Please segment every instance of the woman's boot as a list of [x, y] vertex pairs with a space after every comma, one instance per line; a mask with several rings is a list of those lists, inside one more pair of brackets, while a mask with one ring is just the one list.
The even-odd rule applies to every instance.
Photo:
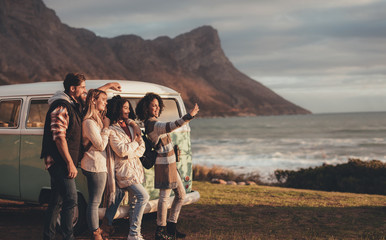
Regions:
[[108, 237], [114, 234], [115, 231], [114, 226], [109, 225], [108, 222], [107, 218], [103, 218], [102, 223], [100, 227], [100, 228], [102, 231], [102, 237]]
[[103, 240], [101, 233], [102, 232], [100, 228], [96, 229], [96, 230], [92, 232], [92, 236], [91, 239], [94, 240]]
[[176, 223], [171, 222], [167, 222], [167, 231], [170, 236], [175, 236], [175, 238], [185, 238], [186, 236], [186, 234], [179, 232], [176, 227]]
[[175, 236], [169, 235], [167, 229], [167, 227], [165, 226], [157, 226], [157, 227], [155, 235], [155, 240], [174, 240], [176, 239]]

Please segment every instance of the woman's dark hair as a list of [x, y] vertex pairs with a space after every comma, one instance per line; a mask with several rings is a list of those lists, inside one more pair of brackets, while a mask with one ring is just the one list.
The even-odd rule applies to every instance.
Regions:
[[136, 107], [136, 113], [138, 117], [141, 121], [144, 121], [150, 118], [149, 113], [149, 106], [151, 102], [155, 99], [159, 100], [158, 101], [160, 110], [159, 109], [159, 114], [160, 116], [164, 108], [164, 104], [160, 96], [154, 93], [147, 93], [138, 103]]
[[128, 99], [123, 98], [119, 95], [117, 95], [107, 101], [107, 111], [106, 116], [110, 119], [111, 123], [115, 123], [116, 122], [120, 119], [122, 111], [123, 106], [127, 101], [129, 104], [130, 111], [129, 115], [129, 118], [133, 120], [137, 119], [136, 118], [136, 116], [132, 107]]

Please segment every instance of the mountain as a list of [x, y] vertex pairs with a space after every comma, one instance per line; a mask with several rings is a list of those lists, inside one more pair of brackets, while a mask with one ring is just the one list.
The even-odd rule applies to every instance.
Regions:
[[221, 47], [220, 39], [216, 30], [210, 26], [203, 26], [174, 38], [164, 37], [159, 37], [153, 40], [145, 40], [138, 36], [132, 35], [124, 35], [113, 38], [106, 38], [97, 36], [89, 30], [74, 28], [62, 23], [53, 10], [47, 8], [41, 0], [0, 0], [0, 85], [8, 84], [62, 80], [68, 72], [84, 72], [88, 79], [125, 79], [157, 83], [167, 86], [180, 92], [188, 109], [196, 102], [200, 104], [200, 116], [233, 116], [256, 115], [306, 114], [310, 112], [284, 99], [266, 87], [237, 70], [225, 55]]

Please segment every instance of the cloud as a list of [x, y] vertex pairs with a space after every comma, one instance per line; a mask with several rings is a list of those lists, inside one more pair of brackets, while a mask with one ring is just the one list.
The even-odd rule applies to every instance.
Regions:
[[[71, 26], [87, 28], [101, 36], [110, 37], [127, 34], [134, 34], [146, 39], [153, 39], [160, 36], [174, 37], [203, 25], [210, 25], [217, 29], [226, 55], [238, 69], [292, 101], [302, 106], [308, 106], [313, 111], [325, 111], [321, 105], [329, 93], [339, 104], [334, 104], [334, 108], [341, 106], [342, 111], [349, 108], [351, 103], [366, 110], [364, 103], [371, 102], [372, 107], [375, 102], [384, 103], [381, 93], [375, 96], [370, 91], [386, 88], [386, 54], [386, 30], [386, 1], [378, 0], [343, 0], [337, 1], [305, 0], [243, 0], [239, 1], [223, 0], [211, 0], [210, 4], [203, 0], [189, 1], [167, 0], [162, 1], [122, 0], [103, 1], [99, 0], [44, 0], [47, 6], [55, 10], [63, 22]], [[311, 102], [312, 93], [317, 93], [324, 97]], [[382, 109], [380, 103], [373, 109]]]

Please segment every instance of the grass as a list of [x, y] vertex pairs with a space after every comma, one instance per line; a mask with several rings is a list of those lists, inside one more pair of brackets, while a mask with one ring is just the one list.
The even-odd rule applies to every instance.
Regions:
[[[225, 239], [229, 240], [250, 239], [386, 239], [386, 196], [304, 190], [283, 188], [267, 186], [236, 186], [212, 184], [208, 182], [199, 182], [195, 181], [192, 188], [200, 192], [201, 197], [199, 202], [188, 206], [184, 206], [180, 215], [179, 228], [184, 230], [189, 236], [187, 240], [207, 239], [214, 240]], [[154, 220], [144, 219], [144, 231], [154, 229]]]
[[[342, 239], [386, 239], [386, 196], [380, 195], [359, 194], [295, 189], [256, 185], [244, 186], [220, 185], [202, 181], [193, 181], [193, 189], [200, 192], [201, 198], [197, 203], [183, 207], [179, 220], [178, 228], [189, 235], [185, 240], [227, 240], [290, 239], [327, 239], [331, 240]], [[43, 220], [46, 207], [26, 204], [22, 202], [0, 201], [0, 225], [1, 239], [40, 239], [43, 229]], [[154, 239], [154, 234], [156, 227], [155, 214], [146, 214], [143, 219], [142, 230], [145, 239]], [[114, 222], [117, 232], [111, 239], [127, 239], [129, 219], [118, 219]], [[76, 239], [90, 239], [90, 233], [87, 231]]]

